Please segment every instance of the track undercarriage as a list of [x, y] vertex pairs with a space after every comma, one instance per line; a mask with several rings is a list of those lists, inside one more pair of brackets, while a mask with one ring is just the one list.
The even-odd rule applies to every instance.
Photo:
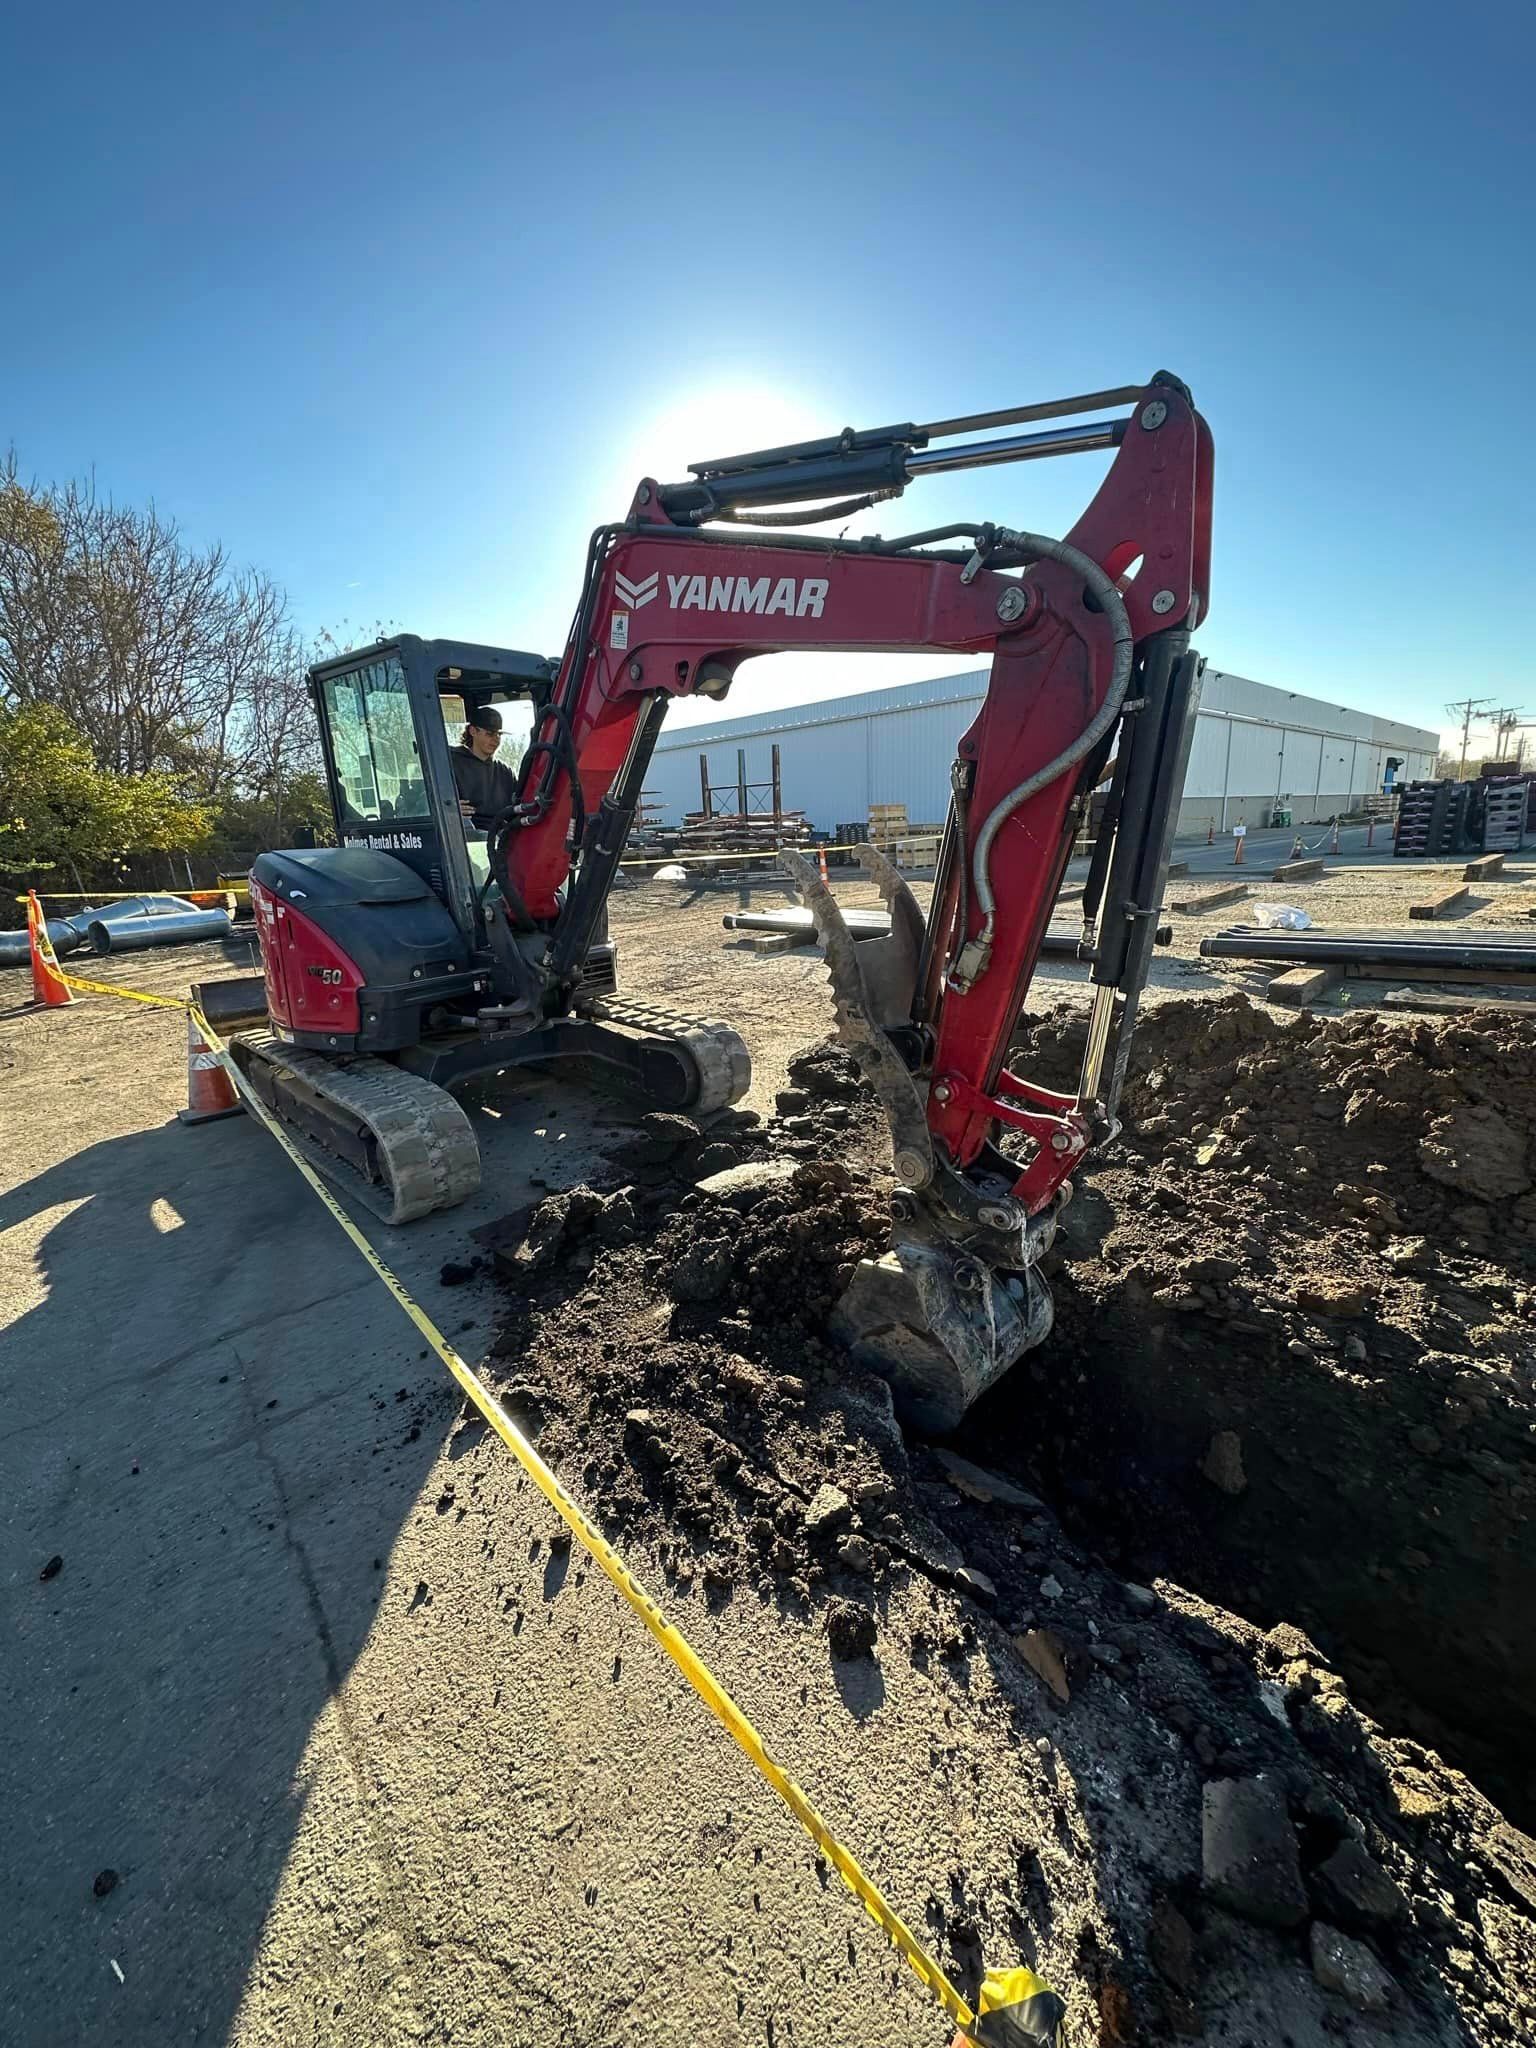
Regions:
[[388, 1223], [402, 1224], [469, 1199], [480, 1184], [479, 1146], [470, 1119], [449, 1090], [450, 1084], [519, 1068], [533, 1068], [614, 1089], [646, 1106], [706, 1117], [740, 1099], [750, 1084], [750, 1059], [740, 1035], [723, 1022], [690, 1018], [617, 997], [605, 997], [569, 1017], [545, 1019], [521, 1031], [452, 1034], [411, 1048], [396, 1061], [366, 1054], [338, 1057], [295, 1048], [266, 1031], [236, 1034], [230, 1053], [259, 1096], [291, 1132], [312, 1163]]

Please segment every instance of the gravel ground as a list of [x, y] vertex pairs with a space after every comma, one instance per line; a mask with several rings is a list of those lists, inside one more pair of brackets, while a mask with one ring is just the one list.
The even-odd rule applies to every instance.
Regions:
[[[102, 1001], [39, 1018], [14, 973], [0, 982], [0, 1277], [7, 1624], [19, 1652], [5, 1666], [7, 1844], [0, 1875], [11, 1938], [0, 1984], [12, 2026], [30, 2044], [477, 2042], [811, 2043], [838, 2034], [916, 2048], [948, 2033], [875, 1934], [581, 1558], [551, 1545], [552, 1517], [453, 1399], [388, 1300], [304, 1201], [264, 1135], [240, 1120], [187, 1134], [169, 1120], [185, 1086], [179, 1020]], [[1199, 1753], [1186, 1754], [1100, 1675], [1063, 1704], [995, 1643], [969, 1594], [922, 1572], [892, 1579], [875, 1660], [831, 1657], [824, 1619], [743, 1584], [729, 1601], [679, 1584], [675, 1535], [638, 1517], [630, 1551], [643, 1576], [681, 1602], [688, 1631], [909, 1918], [969, 1965], [1035, 1956], [1064, 1982], [1081, 2037], [1122, 2044], [1191, 2018], [1212, 2048], [1288, 2036], [1294, 2043], [1481, 2040], [1484, 2027], [1415, 1952], [1385, 2020], [1323, 1986], [1367, 1967], [1348, 1946], [1317, 1956], [1200, 1903]], [[741, 892], [645, 886], [614, 898], [625, 986], [740, 1025], [757, 1063], [750, 1105], [766, 1112], [799, 1050], [829, 1029], [831, 1001], [817, 956], [747, 954], [718, 923]], [[613, 1171], [625, 1134], [608, 1113], [519, 1080], [476, 1107], [503, 1205]], [[1528, 1944], [1521, 1876], [1489, 1810], [1460, 1780], [1434, 1819], [1449, 1930], [1477, 1905], [1501, 1957]], [[1209, 1715], [1190, 1653], [1225, 1687], [1256, 1682], [1268, 1655], [1251, 1628], [1166, 1584], [1170, 1696], [1198, 1735]], [[472, 1357], [505, 1307], [487, 1280], [435, 1294], [435, 1267], [496, 1204], [392, 1234], [390, 1256]], [[91, 964], [86, 971], [168, 991], [245, 963], [205, 948]], [[1193, 939], [1228, 912], [1184, 919], [1148, 999], [1227, 991], [1235, 977], [1192, 958]], [[1343, 1801], [1377, 1856], [1410, 1884], [1412, 1837], [1358, 1788]], [[1124, 1851], [1127, 1803], [1179, 1792], [1131, 1883]], [[1103, 1567], [1047, 1521], [1030, 1549], [1099, 1585]], [[1039, 976], [1031, 1008], [1083, 1000], [1082, 971], [1056, 966]], [[1363, 922], [1382, 922], [1392, 871], [1360, 881]]]

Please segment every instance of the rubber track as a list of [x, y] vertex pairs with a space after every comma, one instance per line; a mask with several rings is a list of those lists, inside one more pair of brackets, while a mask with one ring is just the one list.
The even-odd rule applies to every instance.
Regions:
[[628, 998], [604, 996], [582, 1009], [597, 1021], [610, 1022], [680, 1045], [691, 1060], [699, 1077], [698, 1095], [686, 1105], [687, 1113], [695, 1117], [709, 1115], [741, 1099], [751, 1084], [751, 1060], [747, 1047], [737, 1031], [723, 1020], [691, 1018], [669, 1009]]
[[[480, 1161], [476, 1136], [462, 1108], [449, 1092], [382, 1060], [359, 1054], [336, 1059], [286, 1046], [272, 1036], [236, 1039], [232, 1048], [238, 1060], [259, 1060], [268, 1070], [276, 1098], [276, 1109], [313, 1162], [390, 1224], [402, 1224], [469, 1198], [480, 1185]], [[330, 1152], [285, 1106], [282, 1079], [285, 1070], [357, 1119], [372, 1134], [386, 1178], [385, 1186], [367, 1180], [347, 1161]]]

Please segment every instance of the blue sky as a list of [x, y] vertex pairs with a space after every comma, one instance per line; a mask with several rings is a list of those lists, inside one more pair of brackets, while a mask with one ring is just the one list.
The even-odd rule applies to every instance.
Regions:
[[[1528, 619], [1534, 532], [1527, 376], [1536, 328], [1530, 7], [1101, 5], [1091, 10], [851, 4], [552, 8], [387, 1], [232, 9], [84, 6], [8, 11], [0, 67], [9, 78], [0, 241], [10, 312], [0, 325], [0, 434], [42, 478], [89, 470], [117, 497], [147, 499], [281, 579], [306, 626], [374, 623], [557, 650], [591, 526], [622, 511], [637, 475], [794, 433], [950, 414], [1133, 381], [1164, 365], [1188, 379], [1217, 436], [1216, 560], [1203, 649], [1218, 667], [1439, 727], [1446, 699], [1472, 694], [1536, 708]], [[1084, 458], [935, 480], [877, 515], [886, 531], [982, 516], [1064, 531], [1104, 466]], [[824, 661], [746, 667], [729, 711], [960, 664]]]

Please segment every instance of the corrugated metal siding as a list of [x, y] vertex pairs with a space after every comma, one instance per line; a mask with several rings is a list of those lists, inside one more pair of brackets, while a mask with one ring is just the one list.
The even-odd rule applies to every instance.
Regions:
[[[683, 728], [663, 737], [645, 784], [660, 821], [674, 824], [700, 804], [699, 753], [708, 752], [712, 783], [730, 788], [737, 780], [737, 748], [746, 749], [748, 782], [770, 781], [772, 741], [780, 745], [784, 805], [804, 812], [819, 830], [866, 817], [870, 803], [904, 803], [912, 824], [937, 822], [948, 808], [950, 767], [958, 741], [983, 702], [988, 673], [984, 670]], [[1432, 774], [1438, 734], [1221, 672], [1208, 669], [1185, 788], [1184, 820], [1204, 801], [1252, 808], [1280, 796], [1311, 809], [1326, 799], [1328, 808], [1381, 788], [1387, 753], [1403, 758], [1401, 780]]]

